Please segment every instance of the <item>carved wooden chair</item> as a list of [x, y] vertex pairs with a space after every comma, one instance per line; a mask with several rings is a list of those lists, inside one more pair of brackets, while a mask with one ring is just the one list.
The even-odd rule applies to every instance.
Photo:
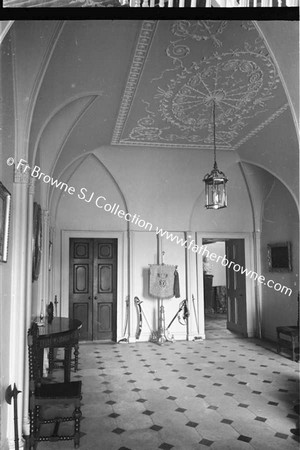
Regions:
[[[28, 332], [29, 373], [29, 405], [30, 427], [30, 433], [28, 445], [29, 450], [36, 449], [39, 441], [50, 441], [55, 442], [63, 440], [74, 440], [74, 447], [78, 449], [80, 439], [81, 397], [81, 381], [58, 383], [48, 383], [42, 380], [41, 366], [43, 348], [39, 348], [38, 337], [38, 326], [34, 322]], [[59, 428], [62, 423], [74, 421], [74, 430], [72, 434], [67, 434], [68, 429], [63, 433], [59, 434]], [[42, 427], [48, 432], [42, 435]]]

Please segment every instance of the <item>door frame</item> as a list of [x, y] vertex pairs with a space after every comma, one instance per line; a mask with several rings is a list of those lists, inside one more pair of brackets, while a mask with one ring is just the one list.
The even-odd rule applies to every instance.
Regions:
[[[203, 245], [201, 240], [211, 238], [220, 240], [231, 239], [243, 239], [245, 247], [245, 266], [250, 270], [255, 270], [254, 257], [254, 246], [252, 233], [242, 232], [237, 233], [233, 232], [196, 232], [198, 246]], [[256, 282], [252, 279], [246, 276], [245, 275], [246, 287], [246, 310], [247, 322], [246, 337], [255, 337], [257, 326], [256, 320], [257, 316], [256, 305]], [[199, 286], [199, 292], [203, 294], [204, 290], [203, 281], [203, 266], [202, 257], [197, 254], [197, 260], [198, 274], [197, 274]], [[204, 319], [204, 299], [200, 306], [200, 314], [203, 314], [203, 321]]]
[[[127, 251], [128, 243], [127, 232], [110, 231], [66, 230], [61, 230], [61, 274], [60, 278], [61, 288], [61, 315], [65, 317], [69, 317], [69, 274], [70, 242], [70, 238], [82, 238], [117, 239], [117, 299], [116, 338], [117, 342], [122, 335], [123, 319], [125, 317], [126, 307], [124, 292], [128, 292], [128, 281], [126, 276], [128, 261]], [[63, 274], [67, 274], [67, 276], [63, 276]]]

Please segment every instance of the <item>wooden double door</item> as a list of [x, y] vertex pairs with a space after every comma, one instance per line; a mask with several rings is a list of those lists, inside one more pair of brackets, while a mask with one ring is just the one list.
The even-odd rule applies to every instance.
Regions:
[[80, 335], [80, 340], [116, 340], [117, 294], [117, 239], [98, 239], [70, 238], [70, 245], [69, 317], [73, 319], [78, 319], [83, 323]]

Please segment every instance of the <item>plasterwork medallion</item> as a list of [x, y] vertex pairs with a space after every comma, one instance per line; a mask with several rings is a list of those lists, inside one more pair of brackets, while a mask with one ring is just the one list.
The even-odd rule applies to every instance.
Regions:
[[[159, 26], [153, 41], [158, 40], [164, 47], [164, 57], [160, 65], [156, 63], [159, 70], [153, 77], [153, 59], [150, 51], [145, 64], [138, 91], [136, 93], [131, 113], [133, 118], [137, 111], [144, 112], [135, 121], [129, 120], [120, 134], [119, 144], [137, 144], [206, 148], [211, 148], [213, 138], [212, 131], [212, 103], [216, 104], [216, 135], [218, 149], [231, 150], [246, 135], [262, 124], [274, 111], [277, 91], [280, 84], [276, 68], [262, 40], [253, 24], [241, 22], [233, 26], [231, 22], [223, 21], [195, 21], [182, 20], [168, 23], [168, 33], [160, 31]], [[240, 40], [234, 40], [230, 33], [239, 33]], [[162, 36], [168, 37], [168, 42], [162, 42]], [[282, 101], [278, 108], [282, 107]]]

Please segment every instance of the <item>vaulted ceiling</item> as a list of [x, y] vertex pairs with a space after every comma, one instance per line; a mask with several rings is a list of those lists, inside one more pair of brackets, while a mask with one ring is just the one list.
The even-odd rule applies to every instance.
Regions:
[[256, 134], [272, 119], [272, 115], [281, 113], [289, 106], [275, 66], [254, 24], [235, 21], [190, 21], [184, 20], [170, 23], [145, 23], [141, 32], [133, 59], [112, 140], [112, 144], [135, 145], [175, 146], [204, 149], [212, 147], [212, 106], [214, 101], [216, 106], [216, 137], [218, 149], [231, 150], [238, 148], [245, 139]]
[[[21, 98], [19, 108], [24, 111], [30, 125], [28, 139], [32, 162], [38, 156], [50, 173], [60, 175], [69, 162], [84, 153], [102, 146], [121, 147], [151, 147], [192, 149], [206, 151], [212, 148], [212, 103], [216, 104], [216, 138], [218, 151], [237, 152], [242, 160], [254, 163], [269, 170], [286, 183], [297, 165], [298, 141], [291, 106], [297, 102], [293, 95], [297, 90], [290, 75], [297, 72], [297, 23], [263, 22], [228, 20], [170, 20], [123, 21], [104, 20], [100, 21], [41, 21], [16, 23], [10, 30], [17, 54], [17, 79], [24, 92], [24, 97], [30, 98], [30, 109]], [[276, 36], [281, 25], [286, 32], [278, 41]], [[285, 65], [285, 57], [289, 58], [290, 68]], [[289, 188], [295, 191], [296, 184]]]

